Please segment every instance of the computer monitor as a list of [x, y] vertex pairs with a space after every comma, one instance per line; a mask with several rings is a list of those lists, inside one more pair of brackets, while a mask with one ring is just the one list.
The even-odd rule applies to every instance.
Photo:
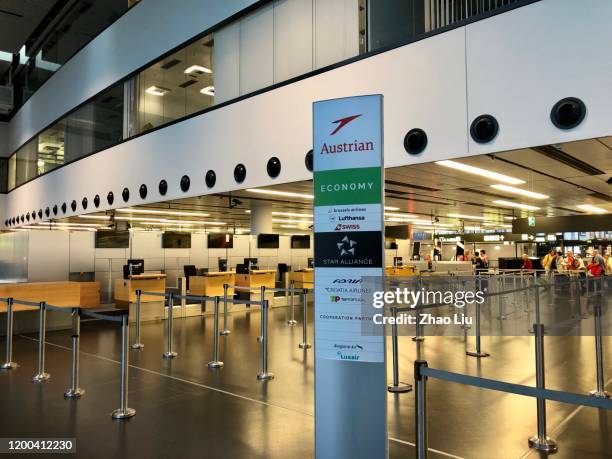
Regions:
[[314, 258], [308, 258], [308, 268], [314, 268]]
[[144, 259], [128, 259], [127, 262], [128, 269], [128, 273], [131, 275], [136, 275], [145, 273], [144, 272]]
[[393, 260], [394, 266], [398, 267], [403, 265], [403, 258], [401, 257], [394, 257], [394, 262]]
[[219, 272], [226, 272], [228, 268], [227, 259], [218, 258], [218, 264]]

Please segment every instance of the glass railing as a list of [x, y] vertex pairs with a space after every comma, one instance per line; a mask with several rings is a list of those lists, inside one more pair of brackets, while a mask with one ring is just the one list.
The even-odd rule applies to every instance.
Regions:
[[227, 102], [357, 56], [404, 44], [436, 31], [499, 11], [515, 4], [532, 3], [526, 0], [444, 0], [368, 2], [364, 0], [275, 0], [227, 25], [196, 39], [172, 54], [153, 63], [137, 75], [106, 90], [42, 132], [11, 157], [8, 166], [8, 190], [39, 175], [130, 138]]

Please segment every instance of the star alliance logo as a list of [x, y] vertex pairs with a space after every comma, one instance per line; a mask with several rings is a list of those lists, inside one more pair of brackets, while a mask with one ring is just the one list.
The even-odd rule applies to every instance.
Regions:
[[355, 247], [358, 243], [348, 238], [350, 237], [346, 236], [340, 242], [336, 244], [340, 252], [340, 256], [349, 256], [347, 255], [355, 256]]

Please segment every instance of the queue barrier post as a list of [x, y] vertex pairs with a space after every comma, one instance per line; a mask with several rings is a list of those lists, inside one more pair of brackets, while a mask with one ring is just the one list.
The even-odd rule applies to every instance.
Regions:
[[50, 374], [45, 371], [45, 354], [46, 320], [46, 302], [39, 302], [39, 332], [38, 355], [38, 367], [37, 374], [32, 378], [32, 382], [37, 383], [48, 381], [50, 378]]
[[225, 364], [221, 361], [219, 361], [219, 297], [215, 295], [214, 300], [214, 311], [213, 334], [213, 351], [212, 360], [208, 363], [208, 367], [211, 369], [221, 368]]
[[590, 391], [590, 395], [599, 398], [611, 398], [612, 394], [605, 390], [604, 375], [603, 353], [602, 336], [602, 306], [600, 301], [594, 308], [595, 347], [596, 353], [597, 386], [596, 390]]
[[71, 380], [71, 387], [67, 389], [63, 396], [66, 398], [79, 398], [85, 394], [85, 390], [79, 387], [79, 371], [80, 367], [79, 360], [80, 323], [80, 308], [73, 308], [71, 313], [72, 325], [72, 334], [71, 338], [72, 344]]
[[168, 301], [168, 315], [167, 322], [168, 320], [167, 329], [167, 351], [163, 355], [163, 359], [172, 359], [176, 358], [178, 354], [173, 351], [173, 316], [174, 294], [170, 293]]
[[[558, 449], [557, 444], [554, 440], [547, 436], [546, 407], [546, 399], [541, 397], [537, 397], [537, 435], [529, 438], [528, 442], [530, 447], [540, 451], [549, 452], [554, 452]], [[544, 351], [544, 325], [540, 323], [533, 324], [533, 329], [535, 336], [536, 383], [537, 389], [545, 389], [545, 374]]]
[[223, 291], [223, 330], [219, 331], [220, 335], [225, 336], [231, 334], [231, 332], [228, 328], [228, 290], [229, 286], [226, 282], [223, 286], [224, 293]]
[[257, 375], [257, 379], [261, 381], [265, 381], [274, 379], [274, 374], [268, 371], [268, 301], [263, 298], [264, 288], [262, 285], [261, 321], [260, 353], [261, 355], [261, 367], [260, 371]]
[[[424, 341], [422, 330], [421, 319], [421, 308], [419, 308], [419, 304], [417, 304], [416, 309], [415, 336], [411, 340], [415, 342], [420, 342]], [[418, 284], [418, 290], [423, 291], [422, 277], [419, 275]], [[420, 300], [420, 304], [424, 304], [422, 300]]]
[[142, 290], [138, 289], [135, 291], [136, 297], [136, 314], [135, 337], [135, 343], [130, 346], [134, 349], [139, 350], [144, 348], [144, 346], [141, 342], [141, 308]]
[[399, 382], [399, 359], [398, 340], [397, 317], [397, 306], [392, 306], [391, 310], [394, 320], [392, 324], [392, 347], [393, 369], [393, 383], [387, 386], [388, 391], [392, 393], [403, 393], [411, 391], [413, 387], [409, 384]]
[[420, 360], [415, 360], [414, 365], [415, 391], [415, 431], [416, 455], [417, 459], [426, 459], [428, 456], [428, 427], [426, 401], [426, 385], [427, 377], [421, 373], [421, 368], [428, 366], [426, 361]]
[[302, 292], [303, 317], [302, 320], [302, 342], [298, 346], [299, 348], [304, 350], [308, 349], [312, 347], [310, 343], [308, 343], [307, 334], [307, 320], [308, 316], [307, 309], [307, 297], [308, 289], [304, 288]]
[[133, 409], [128, 407], [128, 384], [129, 356], [128, 352], [129, 340], [129, 323], [128, 316], [124, 315], [121, 320], [122, 338], [122, 344], [121, 353], [122, 353], [121, 364], [120, 407], [111, 413], [111, 418], [121, 420], [133, 417], [137, 412]]
[[479, 358], [484, 357], [490, 356], [490, 354], [482, 351], [481, 346], [481, 304], [476, 302], [475, 307], [475, 351], [466, 351], [466, 355]]
[[7, 298], [6, 302], [7, 306], [6, 327], [6, 336], [5, 361], [1, 366], [0, 364], [0, 369], [11, 370], [16, 368], [20, 365], [12, 361], [13, 339], [13, 323], [14, 319], [13, 310], [13, 298]]
[[294, 286], [295, 282], [293, 278], [290, 282], [290, 318], [287, 323], [292, 326], [296, 325], [298, 323], [295, 319], [295, 312], [294, 295], [295, 295]]

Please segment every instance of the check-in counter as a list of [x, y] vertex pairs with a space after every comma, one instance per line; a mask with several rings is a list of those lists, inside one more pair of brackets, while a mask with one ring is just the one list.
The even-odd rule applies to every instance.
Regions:
[[386, 276], [391, 277], [403, 277], [412, 276], [416, 275], [416, 269], [414, 265], [407, 265], [403, 266], [386, 266], [385, 271]]
[[[0, 284], [0, 297], [37, 303], [45, 302], [53, 306], [69, 308], [77, 306], [84, 308], [98, 308], [100, 304], [100, 283], [94, 281], [88, 282], [56, 281], [58, 282], [32, 282]], [[37, 329], [38, 317], [38, 308], [16, 304], [12, 307], [15, 313], [13, 326], [15, 333], [32, 331]], [[69, 328], [71, 323], [70, 314], [52, 311], [47, 317], [47, 326], [48, 330]], [[6, 303], [0, 302], [0, 313], [6, 313]], [[0, 333], [5, 331], [3, 326]], [[0, 321], [4, 324], [4, 317]]]
[[302, 288], [313, 289], [314, 285], [314, 270], [310, 268], [289, 272], [289, 281], [293, 280], [295, 288]]
[[[116, 279], [114, 287], [114, 299], [117, 306], [129, 306], [129, 311], [130, 321], [134, 321], [135, 317], [136, 291], [159, 293], [165, 293], [166, 283], [166, 274], [146, 273], [148, 274], [131, 275], [126, 279]], [[164, 297], [143, 294], [141, 297], [141, 321], [158, 320], [164, 318]]]
[[[236, 274], [235, 285], [241, 287], [246, 287], [250, 288], [250, 299], [253, 301], [260, 301], [261, 297], [259, 290], [261, 286], [265, 286], [267, 288], [275, 288], [276, 274], [276, 269], [261, 269], [259, 270], [252, 270], [247, 274]], [[274, 295], [266, 295], [266, 299], [271, 299]], [[239, 289], [238, 293], [242, 293]]]
[[[189, 276], [189, 294], [196, 296], [223, 296], [224, 292], [223, 285], [227, 284], [231, 286], [235, 285], [236, 279], [236, 273], [233, 271], [228, 271], [224, 272], [209, 272], [199, 276]], [[234, 295], [234, 289], [230, 287], [228, 290], [228, 296], [230, 297]]]

